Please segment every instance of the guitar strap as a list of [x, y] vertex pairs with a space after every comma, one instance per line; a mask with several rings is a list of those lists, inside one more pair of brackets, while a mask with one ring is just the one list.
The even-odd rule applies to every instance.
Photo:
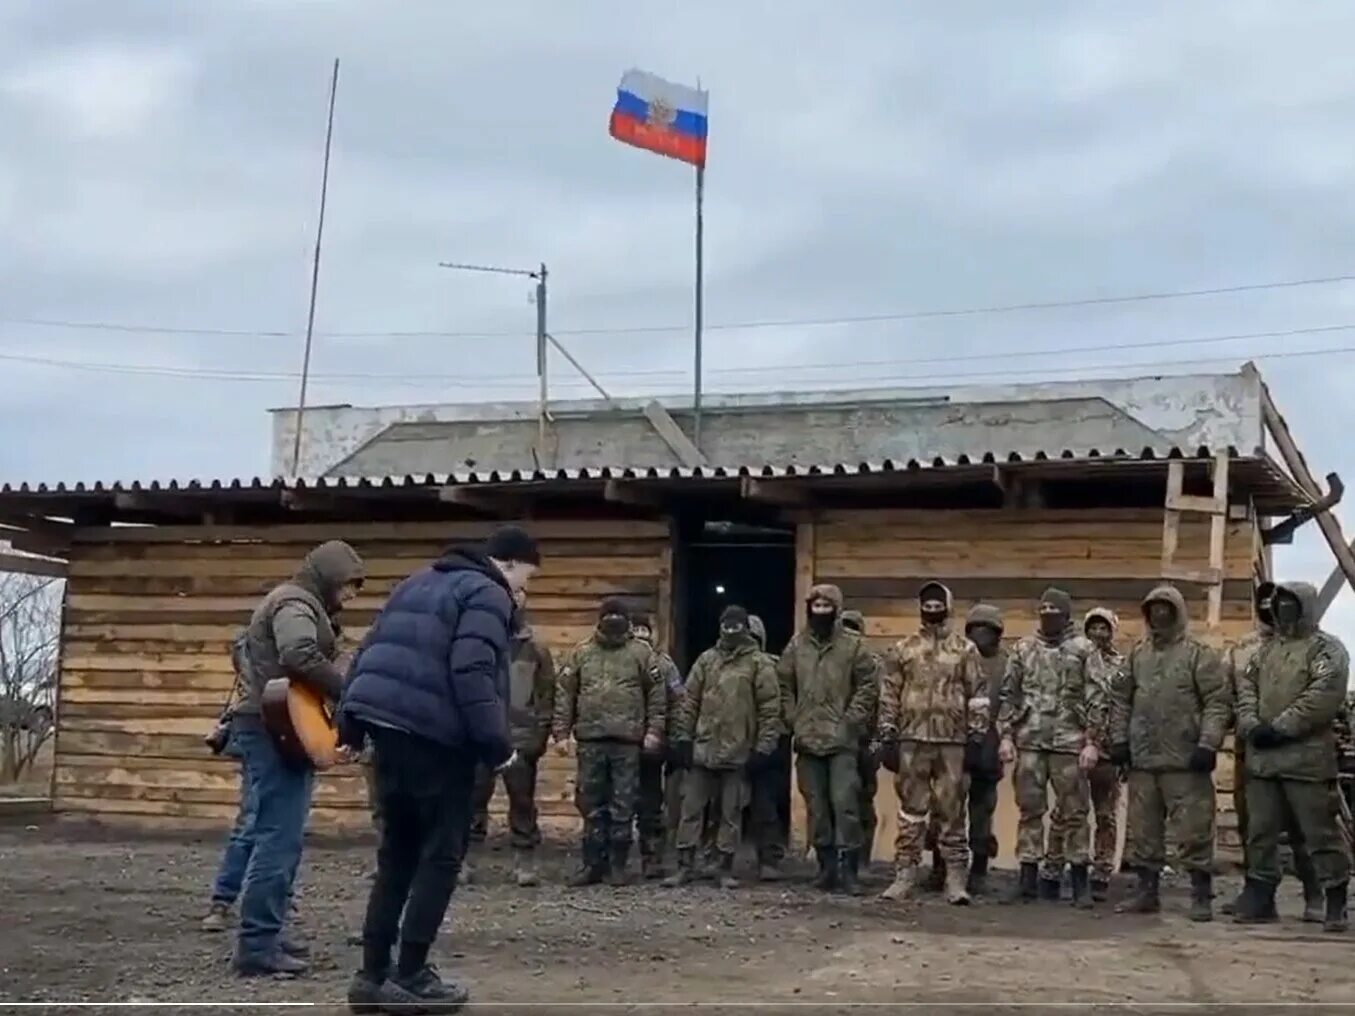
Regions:
[[243, 627], [233, 638], [230, 643], [229, 652], [233, 667], [234, 676], [233, 681], [219, 715], [218, 722], [223, 723], [229, 720], [231, 713], [240, 693], [245, 665], [245, 645], [248, 629]]

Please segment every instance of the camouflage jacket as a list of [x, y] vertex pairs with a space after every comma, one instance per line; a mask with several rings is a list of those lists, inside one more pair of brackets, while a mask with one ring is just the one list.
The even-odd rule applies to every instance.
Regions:
[[839, 624], [827, 642], [821, 642], [808, 631], [799, 632], [790, 641], [776, 666], [783, 699], [783, 712], [799, 751], [815, 755], [829, 755], [844, 751], [857, 752], [863, 737], [868, 737], [879, 694], [879, 660], [858, 634], [844, 630]]
[[662, 738], [665, 730], [667, 693], [655, 654], [645, 642], [630, 638], [615, 644], [607, 642], [597, 632], [572, 650], [560, 671], [556, 690], [553, 732], [558, 739], [572, 735], [579, 741], [612, 740], [639, 744], [649, 733]]
[[990, 713], [988, 691], [978, 651], [968, 638], [947, 628], [924, 629], [895, 644], [886, 656], [879, 711], [879, 729], [883, 735], [892, 735], [903, 741], [962, 744], [972, 737], [981, 738], [988, 730]]
[[1245, 756], [1247, 773], [1255, 777], [1327, 782], [1337, 777], [1337, 759], [1333, 722], [1343, 708], [1347, 690], [1349, 656], [1340, 640], [1318, 628], [1316, 618], [1317, 590], [1309, 583], [1280, 583], [1276, 589], [1296, 595], [1303, 610], [1297, 630], [1291, 635], [1278, 632], [1255, 652], [1238, 682], [1237, 735], [1246, 739], [1261, 723], [1267, 723], [1287, 740], [1278, 746], [1263, 748], [1248, 744]]
[[1097, 665], [1097, 650], [1087, 638], [1075, 634], [1071, 624], [1058, 636], [1050, 640], [1039, 633], [1022, 638], [1010, 652], [1003, 680], [997, 724], [1000, 738], [1010, 737], [1018, 749], [1077, 754], [1086, 744], [1102, 740], [1107, 708], [1091, 672]]
[[676, 725], [676, 740], [693, 742], [693, 761], [700, 766], [712, 769], [735, 769], [746, 764], [752, 752], [770, 753], [775, 747], [780, 733], [780, 693], [775, 670], [751, 640], [730, 650], [717, 646], [703, 652], [688, 675]]
[[669, 740], [675, 739], [680, 706], [684, 695], [684, 682], [681, 672], [669, 654], [656, 649], [654, 653], [658, 666], [659, 674], [664, 686], [665, 706], [665, 737]]
[[556, 676], [553, 660], [548, 648], [536, 639], [530, 627], [524, 625], [514, 636], [510, 646], [509, 691], [510, 729], [513, 746], [517, 751], [538, 755], [543, 754], [553, 720]]
[[1112, 742], [1110, 718], [1113, 701], [1112, 697], [1114, 683], [1124, 666], [1126, 657], [1113, 646], [1105, 648], [1093, 643], [1095, 655], [1090, 662], [1089, 676], [1096, 682], [1098, 690], [1098, 702], [1103, 703], [1104, 721], [1099, 726], [1100, 738], [1096, 745], [1103, 759], [1108, 756]]
[[1344, 775], [1355, 773], [1355, 726], [1352, 726], [1352, 717], [1355, 713], [1355, 692], [1348, 691], [1342, 708], [1333, 724], [1333, 729], [1336, 745], [1339, 771]]
[[[1251, 660], [1263, 645], [1273, 638], [1273, 631], [1269, 626], [1258, 623], [1257, 628], [1242, 638], [1228, 646], [1224, 656], [1224, 662], [1232, 696], [1233, 712], [1230, 718], [1230, 725], [1235, 731], [1237, 720], [1236, 709], [1239, 697], [1239, 683]], [[1234, 743], [1234, 751], [1245, 750], [1245, 741], [1238, 737]]]
[[1186, 603], [1176, 588], [1165, 586], [1153, 590], [1145, 601], [1167, 599], [1177, 607], [1177, 624], [1159, 640], [1151, 632], [1136, 642], [1113, 680], [1110, 741], [1129, 744], [1133, 769], [1152, 771], [1187, 771], [1191, 753], [1199, 745], [1218, 751], [1226, 735], [1232, 708], [1231, 691], [1222, 661], [1215, 650], [1186, 633]]

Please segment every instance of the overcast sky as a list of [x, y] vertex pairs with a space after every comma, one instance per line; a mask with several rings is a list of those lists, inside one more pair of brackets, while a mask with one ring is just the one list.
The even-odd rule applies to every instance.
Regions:
[[[738, 2], [324, 2], [0, 0], [0, 358], [0, 479], [15, 481], [249, 475], [268, 471], [268, 407], [294, 401], [307, 299], [330, 63], [342, 57], [311, 401], [370, 404], [532, 396], [534, 314], [525, 280], [447, 273], [440, 258], [551, 269], [550, 326], [614, 393], [681, 392], [690, 389], [693, 177], [691, 168], [619, 145], [605, 131], [618, 76], [632, 65], [711, 91], [707, 195], [707, 322], [823, 319], [1247, 284], [1355, 274], [1354, 6], [1341, 2], [1052, 3]], [[980, 316], [709, 331], [707, 389], [725, 390], [1230, 369], [1255, 356], [1317, 471], [1355, 476], [1351, 453], [1355, 281], [1199, 298]], [[1321, 581], [1331, 562], [1314, 529], [1280, 559], [1282, 572]], [[1353, 330], [1213, 343], [1202, 338], [1349, 324]], [[35, 321], [111, 323], [123, 330], [45, 326]], [[131, 366], [132, 370], [80, 369], [36, 360]], [[1139, 345], [1115, 354], [1075, 350], [1114, 342]], [[1355, 605], [1342, 601], [1342, 625], [1355, 635]], [[574, 378], [553, 394], [586, 394]], [[246, 333], [154, 332], [149, 327]]]

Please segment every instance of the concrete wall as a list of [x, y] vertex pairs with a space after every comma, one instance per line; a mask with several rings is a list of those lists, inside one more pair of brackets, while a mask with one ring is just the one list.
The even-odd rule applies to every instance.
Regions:
[[[714, 396], [706, 402], [702, 446], [713, 463], [724, 465], [859, 462], [1018, 453], [1183, 447], [1236, 447], [1246, 452], [1262, 446], [1258, 374], [1248, 367], [1235, 374], [1009, 385]], [[536, 405], [529, 402], [363, 408], [348, 406], [309, 408], [305, 414], [300, 475], [397, 475], [424, 472], [457, 472], [535, 468]], [[644, 398], [606, 403], [596, 399], [553, 404], [557, 448], [552, 468], [677, 465], [677, 459], [643, 418]], [[272, 468], [275, 476], [290, 470], [295, 410], [274, 410]], [[689, 432], [689, 400], [659, 399]]]

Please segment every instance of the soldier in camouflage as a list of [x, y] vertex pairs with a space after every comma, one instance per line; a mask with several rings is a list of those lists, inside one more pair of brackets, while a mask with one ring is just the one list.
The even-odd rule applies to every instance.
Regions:
[[839, 587], [821, 583], [810, 588], [806, 601], [806, 628], [795, 635], [784, 650], [777, 667], [784, 700], [784, 710], [795, 742], [798, 782], [812, 824], [810, 833], [819, 868], [815, 886], [827, 889], [839, 884], [848, 894], [860, 891], [856, 876], [861, 839], [858, 760], [860, 740], [875, 709], [879, 682], [877, 661], [860, 636], [841, 627], [840, 617], [844, 602]]
[[[1021, 867], [1017, 899], [1032, 900], [1041, 894], [1039, 867], [1042, 859], [1059, 871], [1070, 860], [1074, 906], [1090, 906], [1088, 871], [1089, 858], [1087, 820], [1089, 797], [1086, 774], [1099, 760], [1097, 748], [1107, 709], [1091, 672], [1095, 665], [1096, 648], [1073, 628], [1071, 597], [1061, 589], [1049, 588], [1038, 603], [1038, 632], [1020, 640], [1011, 652], [1004, 677], [998, 719], [1002, 763], [1016, 763], [1015, 784], [1019, 815], [1017, 853]], [[1045, 850], [1044, 821], [1049, 786], [1055, 793], [1059, 835], [1053, 840], [1060, 853]], [[1046, 898], [1058, 898], [1058, 883], [1052, 883], [1052, 894], [1045, 888]]]
[[[860, 783], [859, 805], [862, 827], [862, 858], [868, 865], [872, 858], [878, 822], [875, 801], [878, 788], [878, 776], [879, 764], [877, 751], [873, 746], [874, 740], [873, 733], [877, 730], [878, 715], [871, 715], [868, 732], [863, 736], [858, 755], [858, 771]], [[865, 620], [861, 612], [854, 610], [843, 610], [842, 623], [844, 628], [864, 637]], [[883, 663], [875, 653], [877, 662], [877, 671], [883, 674]]]
[[[1090, 894], [1093, 901], [1100, 902], [1107, 898], [1110, 880], [1113, 873], [1118, 833], [1118, 809], [1123, 769], [1110, 761], [1109, 724], [1102, 727], [1106, 735], [1097, 745], [1099, 760], [1087, 775], [1095, 832], [1090, 880]], [[1090, 672], [1098, 686], [1102, 700], [1109, 703], [1112, 681], [1121, 668], [1124, 658], [1114, 645], [1119, 621], [1112, 610], [1096, 606], [1088, 612], [1083, 621], [1083, 633], [1098, 651], [1092, 662], [1097, 664]], [[1061, 832], [1063, 823], [1056, 807], [1051, 817], [1049, 838], [1052, 843], [1050, 853], [1062, 856]], [[1042, 887], [1050, 881], [1061, 885], [1063, 872], [1047, 866], [1041, 871]]]
[[665, 754], [652, 755], [647, 753], [641, 755], [639, 793], [636, 816], [641, 856], [642, 877], [647, 880], [663, 876], [665, 849], [669, 835], [675, 831], [681, 796], [682, 770], [677, 767], [671, 751], [683, 688], [682, 674], [668, 653], [655, 649], [652, 616], [646, 611], [636, 611], [631, 616], [632, 637], [653, 648], [665, 694]]
[[1178, 589], [1165, 584], [1151, 591], [1142, 604], [1148, 632], [1134, 645], [1115, 678], [1111, 712], [1112, 761], [1129, 767], [1126, 857], [1138, 873], [1138, 890], [1122, 911], [1153, 914], [1160, 909], [1159, 876], [1166, 859], [1166, 838], [1170, 835], [1183, 866], [1189, 872], [1192, 891], [1189, 918], [1195, 921], [1212, 921], [1212, 874], [1214, 859], [1215, 793], [1212, 775], [1232, 710], [1231, 691], [1221, 659], [1211, 647], [1187, 634], [1187, 605]]
[[780, 691], [774, 667], [769, 664], [749, 631], [749, 615], [743, 607], [732, 605], [723, 610], [717, 644], [700, 655], [688, 676], [675, 730], [675, 745], [685, 769], [682, 815], [677, 838], [679, 867], [664, 884], [677, 887], [695, 878], [696, 851], [701, 838], [704, 814], [708, 804], [719, 810], [718, 838], [720, 885], [727, 890], [738, 887], [733, 871], [749, 789], [749, 776], [771, 765], [780, 733]]
[[996, 840], [992, 831], [1003, 767], [999, 757], [999, 741], [996, 725], [996, 716], [1008, 655], [1001, 642], [1004, 629], [1001, 610], [994, 605], [978, 604], [969, 610], [964, 633], [976, 647], [979, 658], [978, 663], [989, 703], [988, 726], [982, 737], [967, 744], [966, 768], [969, 778], [968, 807], [968, 829], [971, 860], [967, 887], [970, 894], [976, 896], [986, 893], [988, 865], [997, 852]]
[[1280, 878], [1278, 847], [1288, 811], [1299, 826], [1325, 897], [1324, 931], [1343, 932], [1347, 925], [1346, 900], [1350, 861], [1339, 823], [1339, 806], [1335, 799], [1338, 770], [1333, 723], [1343, 707], [1347, 691], [1349, 658], [1341, 641], [1318, 627], [1317, 590], [1309, 583], [1279, 583], [1276, 587], [1271, 606], [1276, 635], [1256, 651], [1238, 683], [1237, 734], [1246, 740], [1248, 831], [1248, 869], [1244, 893], [1236, 908], [1235, 920], [1245, 923], [1275, 920], [1274, 894]]
[[628, 607], [620, 600], [609, 599], [602, 604], [596, 632], [573, 649], [559, 672], [553, 728], [554, 739], [562, 745], [572, 737], [577, 745], [576, 803], [584, 822], [581, 868], [572, 885], [593, 885], [609, 875], [613, 884], [625, 884], [635, 805], [639, 790], [640, 752], [654, 754], [661, 751], [665, 726], [666, 693], [657, 660], [648, 644], [631, 637]]
[[962, 905], [971, 902], [967, 889], [968, 855], [966, 821], [968, 785], [966, 762], [975, 762], [990, 721], [988, 691], [977, 649], [970, 640], [949, 626], [952, 596], [946, 586], [934, 581], [923, 584], [918, 595], [922, 625], [918, 632], [896, 643], [886, 655], [879, 710], [879, 734], [884, 752], [897, 756], [899, 809], [894, 881], [881, 896], [889, 901], [907, 898], [913, 891], [930, 816], [938, 827], [938, 846], [944, 862], [946, 895], [951, 904]]
[[[770, 762], [751, 775], [750, 825], [757, 853], [759, 881], [779, 882], [783, 878], [782, 865], [787, 847], [789, 816], [783, 813], [788, 802], [791, 761], [790, 737], [786, 729], [783, 707], [784, 695], [778, 702], [778, 736], [776, 750]], [[763, 659], [776, 671], [778, 660], [766, 652], [766, 632], [761, 617], [749, 615], [749, 628]]]

